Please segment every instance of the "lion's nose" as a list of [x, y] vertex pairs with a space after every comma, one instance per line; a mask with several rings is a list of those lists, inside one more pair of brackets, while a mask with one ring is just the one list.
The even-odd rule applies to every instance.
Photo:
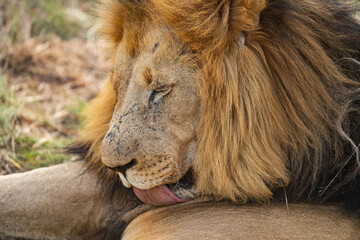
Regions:
[[102, 163], [106, 166], [113, 168], [122, 167], [127, 168], [124, 166], [130, 165], [134, 163], [134, 159], [137, 155], [137, 150], [138, 146], [137, 139], [133, 136], [132, 132], [127, 132], [120, 136], [118, 131], [115, 127], [115, 130], [113, 129], [107, 133], [103, 140], [102, 146], [101, 159]]
[[110, 167], [106, 166], [110, 169], [114, 171], [116, 171], [122, 173], [126, 178], [126, 171], [133, 166], [137, 164], [137, 159], [133, 159], [128, 163], [127, 164], [120, 166], [122, 165], [115, 167]]

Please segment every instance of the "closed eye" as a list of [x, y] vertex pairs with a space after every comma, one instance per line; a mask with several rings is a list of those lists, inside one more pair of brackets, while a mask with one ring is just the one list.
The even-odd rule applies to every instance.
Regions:
[[152, 90], [151, 89], [151, 93], [149, 99], [149, 106], [153, 103], [156, 96], [160, 91]]
[[172, 88], [158, 88], [160, 89], [152, 90], [151, 90], [149, 98], [148, 103], [149, 108], [151, 109], [153, 105], [157, 105], [161, 99], [169, 94], [172, 90]]

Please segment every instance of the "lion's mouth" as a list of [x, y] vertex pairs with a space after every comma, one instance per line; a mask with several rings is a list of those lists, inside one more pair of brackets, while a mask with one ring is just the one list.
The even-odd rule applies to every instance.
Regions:
[[140, 189], [133, 186], [133, 191], [140, 200], [145, 203], [154, 206], [160, 206], [173, 205], [173, 204], [185, 202], [192, 199], [195, 196], [194, 191], [194, 185], [192, 179], [192, 174], [189, 170], [177, 183], [171, 184], [161, 185], [153, 188], [147, 189]]

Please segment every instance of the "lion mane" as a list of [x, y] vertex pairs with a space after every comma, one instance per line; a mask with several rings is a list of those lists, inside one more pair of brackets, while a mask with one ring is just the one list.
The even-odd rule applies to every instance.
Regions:
[[[207, 1], [195, 0], [186, 1], [172, 0], [141, 1], [109, 0], [102, 4], [99, 17], [100, 30], [112, 45], [114, 50], [125, 34], [129, 34], [127, 47], [130, 54], [135, 55], [138, 50], [137, 42], [145, 26], [144, 22], [159, 21], [166, 24], [178, 38], [189, 46], [201, 61], [201, 70], [198, 76], [201, 105], [201, 117], [197, 137], [197, 158], [193, 165], [193, 174], [197, 190], [200, 194], [209, 195], [216, 199], [230, 199], [235, 202], [244, 203], [249, 201], [268, 202], [273, 198], [281, 198], [285, 196], [290, 200], [308, 199], [319, 202], [346, 199], [348, 205], [359, 209], [360, 195], [359, 155], [360, 129], [360, 90], [359, 86], [360, 36], [360, 27], [351, 17], [349, 11], [335, 1], [325, 0], [214, 0]], [[78, 145], [72, 148], [73, 152], [83, 154], [89, 168], [99, 172], [99, 177], [113, 187], [120, 182], [115, 173], [105, 168], [101, 162], [101, 145], [108, 128], [116, 102], [116, 94], [109, 81], [86, 112], [87, 120]]]

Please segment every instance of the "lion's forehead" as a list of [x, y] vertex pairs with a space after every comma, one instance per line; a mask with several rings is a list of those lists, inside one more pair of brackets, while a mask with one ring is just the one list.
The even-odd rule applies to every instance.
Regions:
[[[122, 88], [127, 87], [127, 84], [122, 82], [131, 78], [144, 87], [146, 87], [146, 82], [147, 78], [151, 78], [153, 88], [169, 85], [173, 85], [180, 79], [182, 80], [195, 72], [198, 67], [197, 59], [189, 48], [174, 35], [167, 27], [161, 26], [152, 26], [149, 24], [150, 27], [136, 37], [136, 44], [134, 44], [134, 36], [129, 36], [125, 37], [118, 44], [116, 52], [114, 67], [114, 76], [112, 81], [118, 85], [122, 84]], [[131, 49], [136, 48], [136, 54], [132, 54]]]

